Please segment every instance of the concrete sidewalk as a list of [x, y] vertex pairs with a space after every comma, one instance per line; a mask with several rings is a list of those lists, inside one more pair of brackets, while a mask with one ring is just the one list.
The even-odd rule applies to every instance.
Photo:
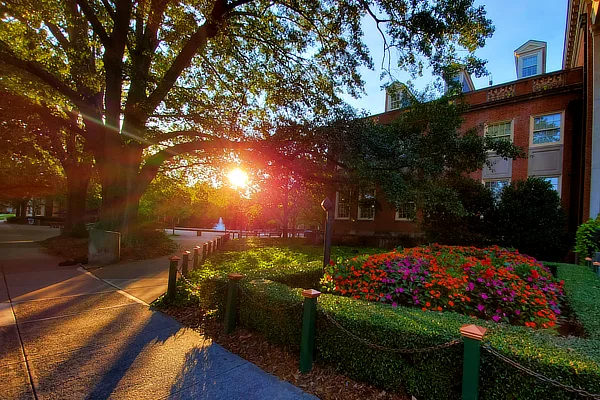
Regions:
[[[0, 262], [2, 273], [0, 287], [0, 399], [299, 399], [315, 398], [295, 387], [272, 376], [163, 314], [149, 309], [143, 302], [88, 273], [72, 267], [57, 267], [58, 260], [43, 254], [36, 244], [27, 239], [27, 230], [18, 234], [8, 226], [0, 223]], [[156, 263], [156, 275], [144, 274], [140, 282], [161, 274]], [[130, 270], [145, 271], [141, 263]], [[132, 284], [124, 286], [130, 291], [136, 289]]]

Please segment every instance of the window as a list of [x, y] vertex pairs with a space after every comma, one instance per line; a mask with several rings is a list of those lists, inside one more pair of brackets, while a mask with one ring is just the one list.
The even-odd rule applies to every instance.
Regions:
[[555, 113], [557, 114], [552, 114], [533, 117], [533, 123], [531, 141], [531, 145], [543, 145], [547, 144], [560, 143], [562, 142], [561, 131], [561, 127], [562, 113]]
[[344, 190], [336, 192], [335, 213], [335, 219], [349, 219], [350, 215], [350, 190]]
[[553, 189], [558, 192], [559, 196], [560, 196], [561, 193], [560, 188], [560, 176], [557, 176], [553, 177], [539, 177], [542, 179], [550, 183], [551, 184]]
[[533, 56], [528, 56], [523, 58], [522, 61], [522, 78], [529, 77], [537, 74], [537, 55], [531, 55]]
[[416, 204], [413, 202], [407, 202], [406, 204], [401, 207], [397, 208], [395, 215], [395, 220], [398, 221], [406, 221], [410, 220], [415, 216], [416, 212]]
[[359, 190], [358, 209], [358, 220], [374, 220], [375, 212], [375, 188], [367, 188]]
[[503, 189], [510, 184], [510, 180], [506, 179], [505, 180], [501, 180], [485, 181], [484, 182], [485, 187], [491, 190], [494, 196], [495, 201], [499, 201], [501, 196], [502, 192]]
[[512, 138], [512, 121], [501, 122], [491, 123], [486, 125], [485, 136], [500, 139], [505, 139], [511, 142]]

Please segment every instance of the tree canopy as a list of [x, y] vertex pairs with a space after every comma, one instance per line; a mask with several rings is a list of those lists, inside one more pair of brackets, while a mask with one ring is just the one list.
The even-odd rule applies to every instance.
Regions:
[[120, 0], [0, 1], [0, 84], [3, 89], [25, 96], [43, 108], [76, 116], [78, 130], [94, 157], [102, 187], [102, 220], [107, 228], [125, 230], [137, 217], [139, 199], [165, 162], [177, 162], [185, 153], [212, 160], [232, 157], [232, 152], [248, 159], [273, 159], [275, 148], [265, 143], [277, 127], [309, 119], [327, 125], [336, 111], [344, 108], [340, 95], [344, 91], [359, 96], [363, 83], [357, 67], [373, 65], [363, 39], [361, 19], [367, 17], [375, 19], [389, 61], [394, 53], [400, 67], [417, 73], [427, 66], [439, 74], [448, 66], [463, 64], [471, 72], [481, 72], [484, 64], [473, 55], [494, 30], [482, 6], [473, 6], [473, 0], [346, 0], [341, 1], [267, 0]]

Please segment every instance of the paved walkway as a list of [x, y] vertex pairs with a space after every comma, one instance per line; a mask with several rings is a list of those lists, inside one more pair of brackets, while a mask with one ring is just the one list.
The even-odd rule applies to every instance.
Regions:
[[[45, 255], [33, 241], [58, 232], [42, 227], [16, 227], [0, 223], [0, 262], [2, 273], [0, 285], [0, 399], [265, 399], [304, 399], [313, 398], [291, 385], [276, 378], [159, 312], [151, 310], [141, 301], [92, 275], [75, 267], [57, 267], [59, 260]], [[136, 290], [160, 285], [136, 287], [134, 273], [129, 277], [117, 278], [131, 281], [115, 281], [133, 294]], [[144, 279], [162, 279], [157, 262], [156, 275], [145, 274], [137, 283], [149, 283]], [[121, 264], [122, 269], [142, 271], [141, 264]]]

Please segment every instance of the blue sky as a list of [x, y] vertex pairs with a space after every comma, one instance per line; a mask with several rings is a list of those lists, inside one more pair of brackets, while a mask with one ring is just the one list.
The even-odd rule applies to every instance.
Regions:
[[[496, 29], [492, 38], [487, 41], [485, 47], [477, 51], [477, 56], [488, 61], [487, 68], [492, 75], [494, 84], [512, 81], [516, 79], [514, 59], [514, 50], [530, 39], [548, 42], [547, 72], [562, 69], [562, 63], [566, 17], [567, 0], [476, 0], [476, 4], [483, 4]], [[381, 70], [382, 44], [380, 36], [371, 21], [365, 20], [363, 24], [365, 35], [365, 42], [369, 46], [376, 70], [362, 69], [366, 94], [360, 99], [354, 99], [348, 96], [346, 100], [354, 107], [367, 110], [370, 115], [384, 112], [385, 98], [381, 85], [388, 83], [388, 78], [380, 79]], [[422, 89], [434, 79], [427, 75], [413, 81], [417, 89]], [[488, 86], [488, 77], [474, 79], [476, 90]], [[407, 73], [400, 71], [394, 71], [394, 77], [400, 81], [406, 81], [410, 79]]]

